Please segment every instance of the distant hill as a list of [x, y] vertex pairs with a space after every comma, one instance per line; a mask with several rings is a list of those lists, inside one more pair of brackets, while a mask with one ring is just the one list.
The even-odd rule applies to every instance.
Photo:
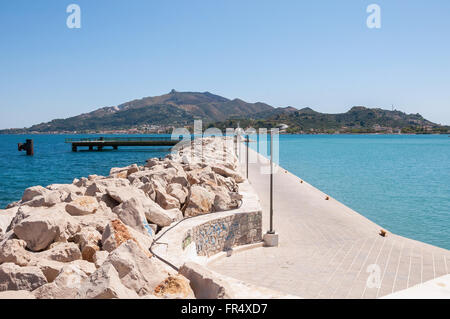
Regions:
[[367, 133], [376, 132], [382, 132], [394, 129], [405, 132], [447, 132], [448, 128], [428, 121], [418, 114], [408, 114], [398, 111], [390, 111], [377, 108], [368, 108], [360, 106], [351, 108], [348, 112], [337, 114], [328, 114], [317, 112], [310, 108], [299, 109], [292, 107], [276, 108], [264, 103], [248, 103], [239, 99], [232, 100], [207, 92], [178, 92], [173, 89], [170, 93], [159, 96], [142, 98], [111, 107], [103, 107], [91, 112], [64, 119], [56, 119], [46, 123], [40, 123], [24, 129], [17, 129], [1, 130], [0, 134], [15, 133], [95, 132], [133, 129], [144, 132], [153, 126], [167, 128], [174, 126], [192, 126], [195, 119], [202, 119], [205, 126], [216, 126], [220, 128], [235, 127], [239, 124], [243, 127], [251, 126], [256, 128], [263, 127], [275, 127], [283, 124], [287, 133], [336, 132]]
[[236, 118], [221, 122], [210, 124], [219, 128], [234, 127], [238, 124], [242, 127], [264, 128], [281, 127], [285, 133], [400, 133], [446, 133], [450, 132], [450, 127], [437, 124], [425, 119], [419, 114], [407, 114], [398, 110], [391, 111], [378, 108], [368, 108], [361, 106], [355, 106], [345, 113], [329, 114], [317, 112], [310, 108], [297, 109], [292, 107], [278, 108], [257, 113], [244, 118]]
[[202, 119], [206, 122], [222, 121], [232, 117], [241, 117], [273, 109], [273, 107], [263, 103], [248, 103], [238, 99], [230, 100], [223, 97], [206, 92], [202, 93], [192, 92], [179, 92], [172, 90], [169, 94], [153, 97], [148, 97], [124, 103], [117, 106], [100, 108], [92, 112], [65, 119], [56, 119], [46, 123], [37, 124], [25, 129], [2, 130], [0, 133], [33, 132], [83, 131], [126, 129], [147, 125], [192, 125], [194, 119]]

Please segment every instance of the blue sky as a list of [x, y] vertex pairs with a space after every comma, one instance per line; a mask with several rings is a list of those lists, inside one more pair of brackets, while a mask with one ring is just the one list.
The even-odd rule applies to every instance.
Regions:
[[[418, 113], [435, 122], [450, 125], [450, 0], [376, 0], [316, 1], [216, 0], [135, 0], [129, 1], [107, 0], [13, 0], [1, 0], [0, 7], [0, 128], [23, 127], [57, 118], [64, 118], [105, 106], [112, 106], [137, 98], [167, 93], [173, 88], [179, 91], [208, 91], [230, 98], [238, 97], [250, 102], [262, 101], [277, 106], [311, 107], [319, 111], [331, 113], [345, 112], [353, 105], [388, 108], [392, 105], [408, 113]], [[369, 29], [366, 25], [366, 7], [373, 2], [381, 6], [382, 29]], [[68, 29], [66, 7], [73, 2], [81, 7], [82, 29]]]

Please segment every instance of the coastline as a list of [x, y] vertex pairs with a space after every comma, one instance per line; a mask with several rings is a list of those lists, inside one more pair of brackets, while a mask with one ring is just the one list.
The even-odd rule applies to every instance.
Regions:
[[[0, 136], [3, 135], [65, 135], [171, 135], [171, 130], [165, 133], [151, 132], [142, 132], [126, 133], [122, 132], [118, 133], [113, 133], [107, 131], [103, 132], [88, 132], [84, 133], [74, 132], [51, 132], [15, 133], [4, 133], [0, 132]], [[446, 135], [450, 134], [450, 132], [432, 133], [388, 133], [376, 132], [372, 133], [368, 132], [360, 133], [314, 133], [292, 133], [280, 132], [279, 135], [396, 135], [394, 136], [401, 135]], [[221, 132], [224, 134], [226, 132]]]

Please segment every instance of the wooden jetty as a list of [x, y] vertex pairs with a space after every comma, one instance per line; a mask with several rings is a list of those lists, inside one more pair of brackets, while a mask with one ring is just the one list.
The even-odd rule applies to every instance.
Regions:
[[95, 147], [96, 151], [102, 151], [104, 147], [111, 147], [115, 150], [117, 150], [119, 146], [173, 146], [177, 144], [181, 139], [173, 139], [170, 137], [99, 137], [97, 138], [70, 138], [65, 140], [65, 143], [70, 143], [72, 146], [72, 151], [76, 153], [79, 147], [88, 147], [88, 150], [93, 151]]

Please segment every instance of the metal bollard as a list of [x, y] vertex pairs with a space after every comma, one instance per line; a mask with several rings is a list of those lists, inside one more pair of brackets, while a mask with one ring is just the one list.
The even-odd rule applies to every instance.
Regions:
[[27, 138], [26, 143], [18, 143], [18, 151], [20, 151], [25, 150], [27, 156], [33, 156], [34, 154], [34, 143], [32, 139], [28, 139]]

